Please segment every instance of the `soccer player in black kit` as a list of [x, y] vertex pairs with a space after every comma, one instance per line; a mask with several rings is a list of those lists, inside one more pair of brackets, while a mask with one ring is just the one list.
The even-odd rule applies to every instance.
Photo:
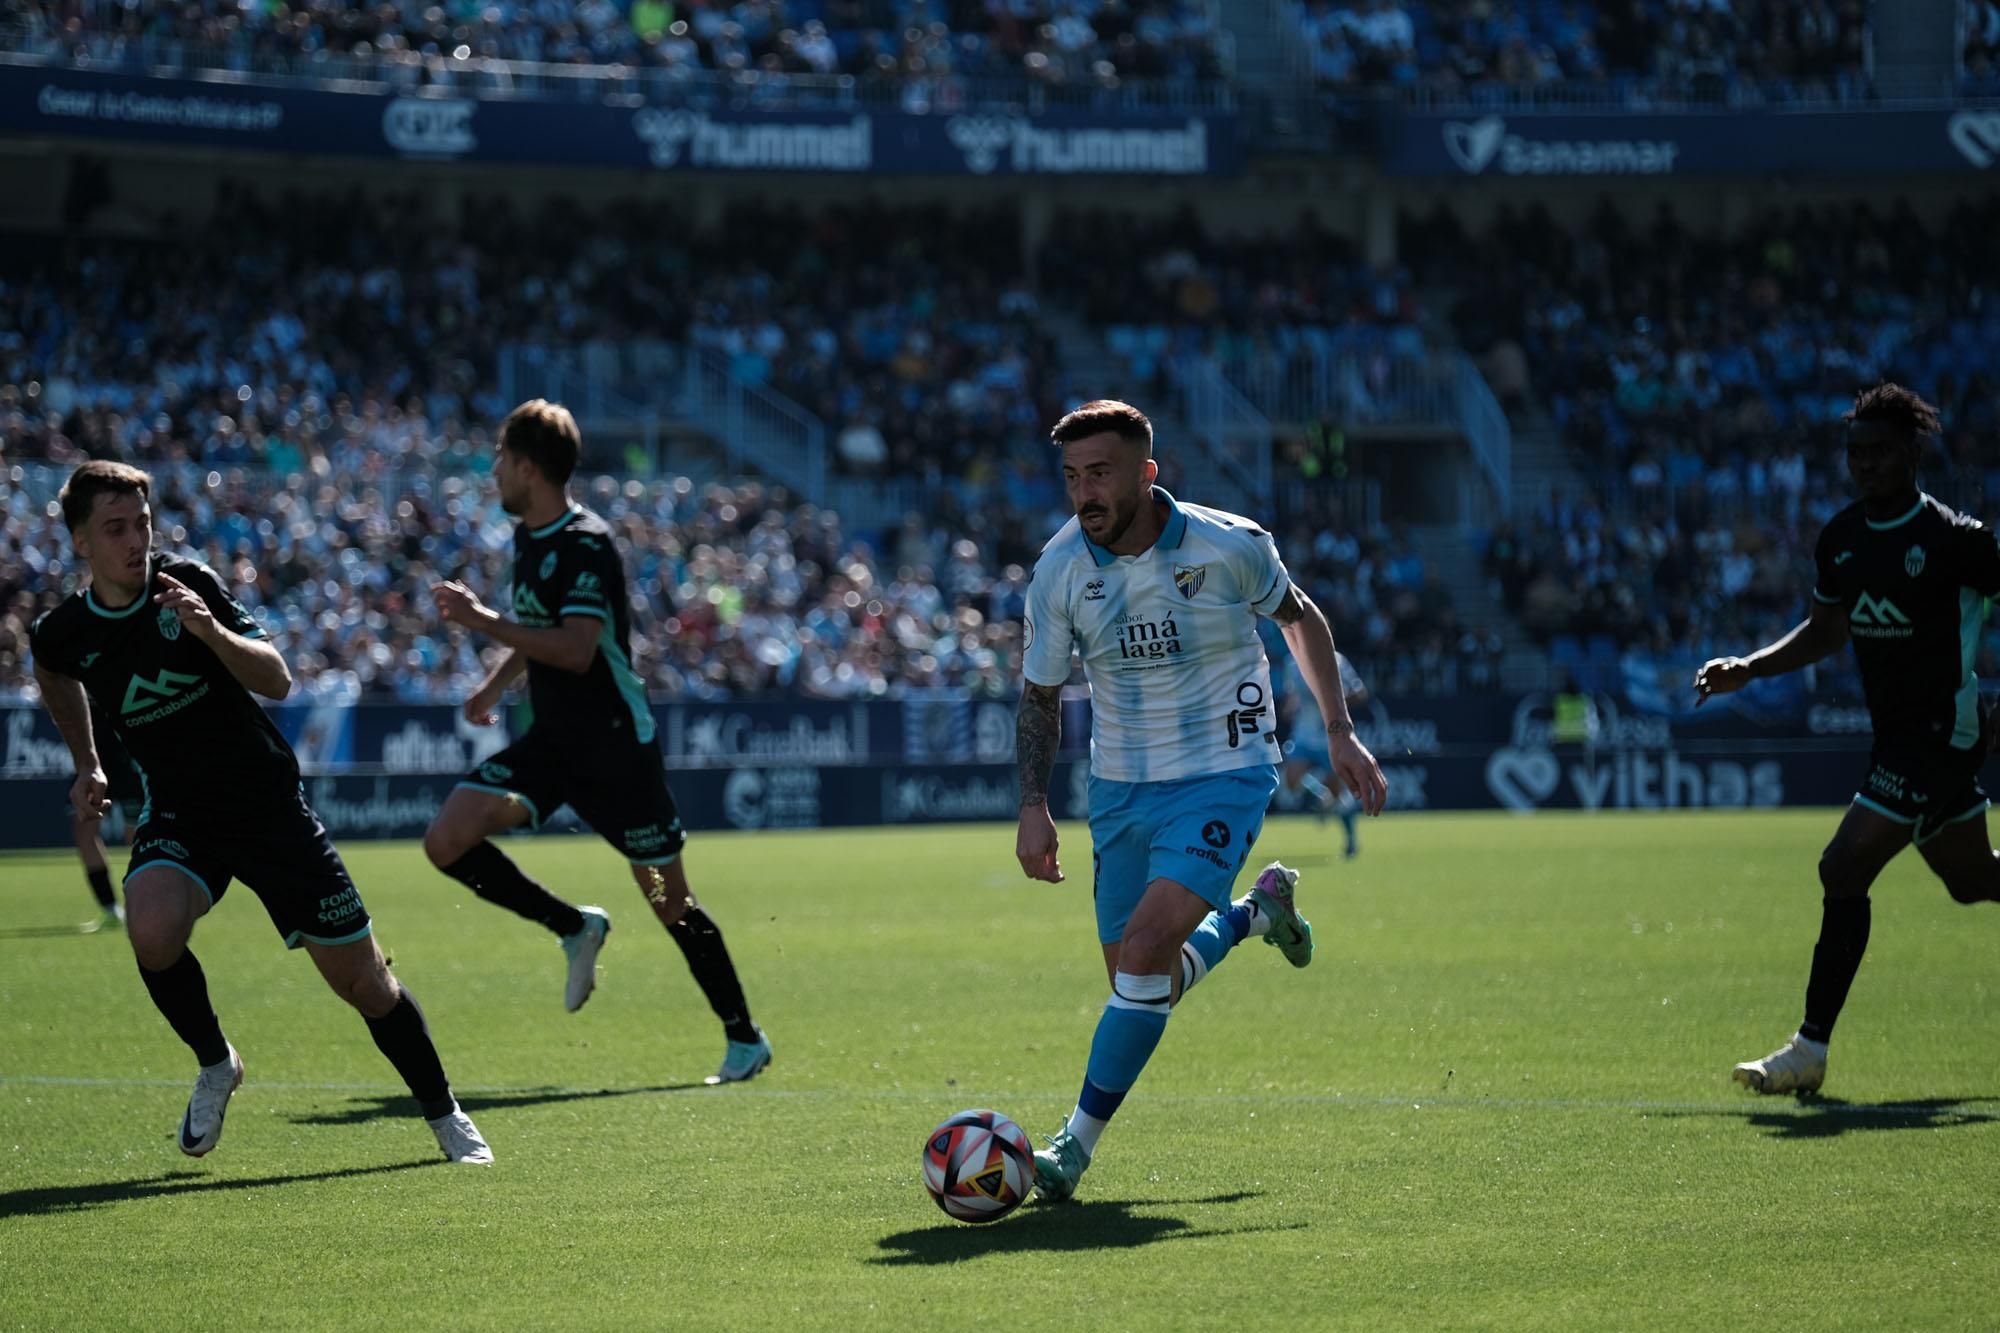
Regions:
[[724, 1026], [728, 1049], [709, 1085], [749, 1080], [771, 1063], [771, 1045], [752, 1019], [720, 930], [693, 897], [680, 856], [686, 838], [667, 781], [645, 690], [629, 659], [628, 605], [623, 564], [609, 525], [570, 499], [568, 484], [581, 452], [581, 434], [567, 408], [536, 398], [517, 407], [501, 425], [493, 474], [504, 510], [517, 518], [510, 618], [484, 606], [465, 584], [449, 581], [432, 589], [443, 619], [490, 636], [509, 651], [463, 707], [469, 722], [491, 725], [504, 692], [526, 672], [533, 721], [525, 735], [475, 768], [453, 791], [427, 832], [424, 848], [432, 863], [483, 898], [544, 926], [559, 937], [568, 959], [564, 1006], [574, 1013], [595, 989], [595, 961], [612, 924], [601, 907], [574, 907], [530, 878], [489, 839], [508, 829], [541, 823], [566, 803], [630, 862], [631, 872]]
[[1734, 1066], [1734, 1080], [1761, 1093], [1814, 1092], [1825, 1078], [1828, 1042], [1864, 953], [1870, 930], [1869, 888], [1887, 863], [1912, 842], [1957, 903], [2000, 901], [2000, 868], [1984, 822], [1988, 801], [1978, 777], [1992, 740], [1971, 666], [1988, 598], [2000, 593], [2000, 548], [1992, 531], [1918, 491], [1919, 441], [1939, 431], [1937, 411], [1915, 393], [1891, 383], [1861, 391], [1848, 415], [1847, 467], [1861, 499], [1829, 520], [1816, 545], [1817, 577], [1808, 621], [1750, 656], [1714, 659], [1701, 667], [1694, 682], [1698, 700], [1735, 691], [1754, 679], [1797, 671], [1852, 642], [1875, 732], [1870, 770], [1818, 864], [1824, 895], [1821, 933], [1814, 950], [1802, 1022], [1795, 1036], [1770, 1055]]
[[194, 928], [237, 877], [259, 897], [288, 947], [305, 949], [334, 992], [361, 1013], [377, 1045], [409, 1086], [448, 1161], [481, 1164], [493, 1161], [489, 1148], [454, 1099], [421, 1009], [390, 971], [372, 936], [371, 920], [323, 826], [305, 799], [295, 755], [252, 694], [281, 699], [290, 689], [289, 667], [246, 608], [200, 563], [152, 551], [149, 474], [116, 462], [92, 461], [75, 470], [61, 493], [62, 513], [92, 582], [38, 619], [31, 632], [35, 679], [77, 767], [71, 802], [87, 819], [101, 817], [110, 806], [91, 718], [92, 702], [108, 717], [139, 775], [146, 796], [124, 881], [127, 930], [146, 989], [176, 1034], [192, 1049], [202, 1067], [176, 1137], [182, 1153], [201, 1157], [217, 1146], [230, 1097], [243, 1080], [243, 1060], [227, 1040], [210, 1003], [203, 968], [187, 945]]

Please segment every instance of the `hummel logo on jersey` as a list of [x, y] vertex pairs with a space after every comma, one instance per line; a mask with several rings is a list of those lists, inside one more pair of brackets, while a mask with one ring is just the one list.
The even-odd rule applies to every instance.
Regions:
[[1105, 599], [1105, 581], [1100, 578], [1089, 580], [1085, 585], [1085, 601], [1101, 601]]
[[121, 706], [121, 713], [130, 715], [176, 697], [188, 686], [198, 684], [201, 677], [162, 670], [156, 678], [148, 678], [135, 675], [131, 680]]
[[1840, 552], [1835, 558], [1833, 563], [1836, 567], [1844, 563], [1853, 558], [1854, 552], [1849, 550]]
[[80, 669], [87, 669], [95, 663], [102, 656], [102, 652], [93, 652], [83, 656], [78, 663]]

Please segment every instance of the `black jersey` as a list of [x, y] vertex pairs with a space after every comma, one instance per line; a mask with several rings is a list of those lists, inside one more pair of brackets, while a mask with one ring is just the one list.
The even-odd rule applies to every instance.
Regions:
[[1859, 502], [1838, 513], [1824, 528], [1816, 548], [1817, 580], [1812, 596], [1821, 603], [1843, 607], [1876, 734], [1940, 741], [1958, 749], [1971, 749], [1981, 738], [1978, 686], [1972, 667], [1989, 597], [2000, 594], [2000, 548], [1991, 530], [1924, 494], [1907, 513], [1889, 521], [1870, 520]]
[[585, 745], [618, 738], [649, 744], [654, 738], [654, 722], [642, 682], [633, 669], [629, 655], [629, 621], [624, 570], [609, 525], [592, 511], [572, 505], [561, 518], [534, 530], [522, 525], [516, 528], [512, 596], [512, 614], [524, 627], [556, 627], [568, 616], [590, 616], [601, 622], [598, 650], [586, 671], [579, 674], [530, 660], [527, 670], [534, 728], [552, 730], [567, 743]]
[[105, 608], [88, 589], [73, 595], [37, 619], [31, 631], [32, 652], [43, 668], [79, 680], [101, 716], [110, 721], [144, 782], [149, 807], [170, 811], [234, 814], [247, 805], [297, 799], [300, 777], [296, 756], [257, 701], [202, 641], [184, 630], [174, 610], [153, 603], [160, 573], [171, 575], [203, 599], [219, 625], [249, 639], [267, 637], [246, 608], [227, 591], [214, 573], [198, 562], [155, 553], [144, 593], [128, 607]]

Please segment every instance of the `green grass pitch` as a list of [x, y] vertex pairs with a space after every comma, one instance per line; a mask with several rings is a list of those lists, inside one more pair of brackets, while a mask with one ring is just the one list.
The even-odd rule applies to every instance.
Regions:
[[616, 922], [591, 1004], [566, 1016], [556, 942], [432, 872], [415, 846], [352, 844], [346, 853], [398, 973], [424, 1004], [457, 1089], [499, 1156], [494, 1168], [446, 1167], [360, 1023], [276, 937], [254, 896], [237, 886], [195, 936], [218, 1010], [248, 1069], [217, 1152], [195, 1162], [173, 1148], [193, 1062], [148, 1004], [122, 939], [73, 933], [90, 900], [72, 856], [0, 857], [0, 1328], [596, 1329], [683, 1328], [1682, 1328], [1784, 1324], [1833, 1328], [1993, 1328], [2000, 1275], [2000, 907], [1960, 908], [1906, 855], [1877, 886], [1873, 943], [1841, 1026], [1826, 1098], [1757, 1100], [1728, 1082], [1731, 1063], [1763, 1053], [1792, 1031], [1819, 915], [1813, 864], [1835, 816], [1821, 813], [1567, 817], [1401, 816], [1368, 823], [1362, 859], [1340, 861], [1337, 828], [1274, 819], [1258, 850], [1299, 865], [1321, 952], [1302, 973], [1251, 942], [1184, 1003], [1071, 1206], [1028, 1207], [985, 1229], [950, 1222], [922, 1192], [918, 1157], [927, 1129], [956, 1109], [990, 1105], [1043, 1134], [1068, 1111], [1106, 987], [1090, 915], [1086, 833], [1065, 828], [1068, 885], [1022, 880], [1007, 826], [698, 837], [690, 873], [728, 938], [777, 1062], [749, 1086], [704, 1089], [723, 1042], [682, 962], [609, 848], [590, 840], [513, 841], [510, 850], [571, 900], [605, 903]]

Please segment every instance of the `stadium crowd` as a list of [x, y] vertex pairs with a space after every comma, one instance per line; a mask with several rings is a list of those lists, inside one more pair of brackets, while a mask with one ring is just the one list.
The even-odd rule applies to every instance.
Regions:
[[1765, 640], [1797, 620], [1819, 526], [1850, 501], [1838, 423], [1856, 388], [1888, 377], [1916, 387], [1940, 407], [1947, 430], [1923, 468], [1928, 490], [1977, 516], [1992, 517], [2000, 500], [2000, 468], [1979, 445], [2000, 427], [2000, 384], [1992, 370], [2000, 343], [2000, 265], [1990, 245], [2000, 202], [1967, 202], [1928, 222], [1902, 202], [1769, 214], [1728, 240], [1694, 233], [1668, 207], [1637, 228], [1608, 208], [1572, 232], [1538, 211], [1504, 216], [1487, 235], [1466, 237], [1442, 214], [1410, 225], [1405, 240], [1429, 264], [1478, 295], [1460, 302], [1456, 320], [1469, 347], [1508, 347], [1531, 369], [1531, 389], [1548, 408], [1584, 481], [1579, 491], [1545, 498], [1532, 522], [1496, 532], [1489, 561], [1511, 609], [1551, 641], [1600, 640], [1680, 656]]
[[310, 0], [297, 6], [208, 0], [137, 6], [118, 0], [5, 0], [0, 23], [32, 47], [112, 58], [179, 50], [202, 62], [309, 73], [338, 59], [374, 64], [390, 76], [437, 80], [445, 58], [653, 70], [671, 79], [707, 70], [729, 74], [847, 76], [863, 84], [907, 88], [928, 106], [949, 107], [959, 79], [991, 77], [1106, 89], [1132, 79], [1203, 83], [1224, 77], [1225, 53], [1213, 4], [1206, 0], [662, 0], [374, 0]]
[[[635, 622], [653, 688], [666, 695], [777, 690], [838, 697], [946, 685], [982, 691], [1011, 689], [1018, 670], [1013, 624], [1022, 572], [1063, 514], [1044, 431], [1075, 391], [1058, 371], [1050, 322], [1021, 272], [1018, 221], [1008, 214], [950, 218], [856, 207], [803, 218], [780, 209], [740, 209], [711, 231], [695, 231], [672, 208], [634, 203], [587, 213], [558, 200], [530, 217], [486, 199], [443, 221], [417, 196], [262, 195], [226, 186], [211, 226], [160, 226], [161, 240], [23, 240], [0, 253], [0, 464], [72, 465], [88, 457], [126, 458], [158, 471], [161, 538], [245, 582], [314, 695], [457, 698], [479, 668], [465, 645], [434, 626], [425, 590], [434, 578], [462, 577], [489, 594], [503, 586], [506, 524], [479, 482], [492, 444], [484, 428], [509, 408], [496, 375], [506, 343], [678, 338], [715, 349], [741, 380], [768, 382], [830, 423], [838, 465], [858, 473], [950, 479], [922, 520], [892, 532], [857, 533], [779, 493], [648, 478], [593, 483], [589, 498], [624, 525], [637, 557]], [[1282, 529], [1295, 572], [1344, 626], [1344, 643], [1384, 689], [1469, 689], [1496, 679], [1497, 643], [1460, 625], [1408, 541], [1307, 509]], [[1160, 254], [1151, 274], [1210, 289], [1217, 299], [1182, 310], [1186, 328], [1292, 329], [1294, 321], [1378, 321], [1400, 304], [1332, 260], [1319, 288], [1312, 262], [1280, 272], [1247, 248], [1132, 229], [1125, 242]], [[0, 692], [25, 690], [22, 632], [71, 574], [65, 539], [31, 485], [8, 485], [0, 564]], [[1060, 222], [1042, 287], [1061, 291], [1060, 238], [1084, 223]], [[1109, 312], [1126, 293], [1093, 292]]]
[[1289, 7], [1309, 52], [1315, 81], [1324, 89], [1348, 94], [1388, 88], [1467, 98], [1517, 98], [1539, 92], [1640, 105], [1653, 101], [1850, 100], [1867, 95], [1867, 7], [1863, 0], [1619, 0], [1612, 4], [1573, 0], [1304, 0]]

